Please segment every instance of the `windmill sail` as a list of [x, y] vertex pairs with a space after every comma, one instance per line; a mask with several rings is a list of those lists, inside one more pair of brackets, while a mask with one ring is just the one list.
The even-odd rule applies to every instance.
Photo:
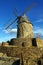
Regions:
[[33, 36], [32, 24], [31, 23], [28, 19], [24, 14], [25, 14], [32, 8], [34, 4], [32, 2], [32, 6], [31, 4], [30, 7], [25, 10], [20, 16], [17, 16], [17, 8], [16, 10], [15, 8], [16, 11], [14, 12], [16, 17], [18, 17], [16, 19], [9, 24], [6, 28], [7, 30], [14, 22], [15, 24], [16, 20], [19, 20], [17, 21], [18, 26], [17, 24], [17, 38], [23, 38], [27, 37], [32, 38]]

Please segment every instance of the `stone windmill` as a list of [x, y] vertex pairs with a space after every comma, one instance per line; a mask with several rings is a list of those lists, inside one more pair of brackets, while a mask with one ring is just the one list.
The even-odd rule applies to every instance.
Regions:
[[32, 38], [33, 36], [33, 28], [32, 30], [33, 27], [31, 23], [27, 18], [25, 15], [21, 17], [18, 21], [18, 25], [17, 34], [17, 38], [23, 38], [27, 37]]
[[31, 9], [34, 4], [33, 4], [28, 8], [19, 16], [18, 17], [16, 13], [15, 13], [17, 18], [9, 24], [6, 28], [7, 29], [14, 23], [16, 22], [17, 19], [17, 38], [23, 38], [28, 37], [29, 38], [33, 38], [33, 29], [31, 28], [33, 28], [32, 24], [28, 19], [25, 14], [25, 13]]

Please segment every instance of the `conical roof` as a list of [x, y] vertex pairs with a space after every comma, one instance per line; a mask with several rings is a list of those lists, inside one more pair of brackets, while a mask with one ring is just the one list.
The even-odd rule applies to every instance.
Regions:
[[29, 22], [28, 17], [27, 19], [26, 15], [25, 15], [20, 18], [20, 22], [24, 21]]
[[22, 16], [19, 20], [19, 22], [26, 22], [32, 24], [26, 16], [25, 14], [24, 16]]

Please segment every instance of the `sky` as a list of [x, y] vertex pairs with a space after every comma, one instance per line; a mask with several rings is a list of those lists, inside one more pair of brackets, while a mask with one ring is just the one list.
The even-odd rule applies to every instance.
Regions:
[[13, 29], [9, 30], [5, 30], [6, 26], [14, 19], [16, 18], [14, 11], [15, 11], [15, 8], [17, 8], [17, 15], [23, 14], [21, 13], [33, 3], [35, 3], [35, 5], [27, 12], [26, 13], [27, 18], [28, 17], [30, 21], [33, 25], [33, 29], [34, 33], [39, 33], [37, 34], [43, 35], [43, 0], [0, 0], [0, 42], [6, 41], [11, 39], [12, 38], [16, 38], [17, 36], [17, 23], [16, 22], [10, 27]]

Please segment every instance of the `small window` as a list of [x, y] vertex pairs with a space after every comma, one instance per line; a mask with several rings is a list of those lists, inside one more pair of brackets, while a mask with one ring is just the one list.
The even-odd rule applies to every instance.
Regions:
[[22, 47], [26, 46], [25, 45], [24, 41], [23, 43], [22, 41]]

